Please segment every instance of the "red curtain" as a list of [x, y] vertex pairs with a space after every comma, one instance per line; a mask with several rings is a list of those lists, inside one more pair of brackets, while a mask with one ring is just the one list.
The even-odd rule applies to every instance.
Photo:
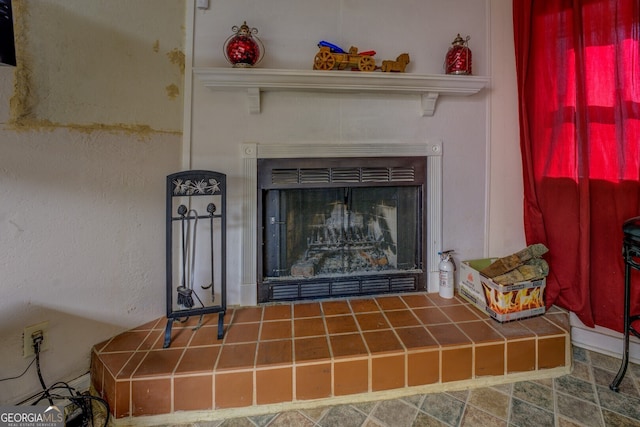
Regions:
[[[625, 220], [640, 215], [640, 2], [636, 0], [513, 0], [515, 50], [519, 101], [520, 139], [524, 178], [524, 224], [527, 243], [544, 243], [550, 250], [545, 256], [550, 266], [546, 295], [546, 305], [556, 304], [575, 313], [588, 326], [598, 325], [619, 331], [623, 329], [623, 294], [622, 225]], [[635, 272], [632, 309], [640, 314], [640, 275]]]

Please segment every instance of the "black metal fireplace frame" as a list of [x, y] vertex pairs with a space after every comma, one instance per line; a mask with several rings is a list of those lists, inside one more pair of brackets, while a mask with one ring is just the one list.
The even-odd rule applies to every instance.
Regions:
[[[257, 166], [257, 224], [259, 232], [257, 234], [257, 303], [290, 300], [297, 300], [420, 291], [426, 290], [426, 239], [427, 233], [426, 204], [427, 157], [419, 156], [402, 156], [404, 157], [312, 158], [294, 158], [258, 159]], [[267, 220], [264, 213], [265, 199], [268, 190], [277, 189], [308, 189], [339, 188], [347, 186], [352, 188], [363, 187], [397, 187], [404, 186], [419, 187], [419, 203], [421, 223], [418, 234], [418, 264], [415, 269], [400, 272], [352, 275], [333, 278], [315, 278], [311, 280], [302, 278], [276, 279], [265, 277], [263, 253]]]

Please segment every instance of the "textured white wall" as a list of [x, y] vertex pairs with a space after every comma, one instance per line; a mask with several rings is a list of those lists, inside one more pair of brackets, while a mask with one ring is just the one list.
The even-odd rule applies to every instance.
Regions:
[[[0, 379], [20, 374], [31, 360], [22, 358], [22, 328], [45, 321], [49, 321], [49, 350], [41, 354], [42, 373], [47, 385], [76, 377], [88, 371], [90, 348], [115, 334], [163, 315], [165, 298], [164, 259], [164, 177], [180, 168], [182, 104], [182, 78], [180, 66], [165, 51], [183, 47], [184, 2], [148, 0], [42, 0], [17, 2], [18, 67], [0, 67], [0, 343]], [[0, 404], [14, 404], [41, 389], [33, 366], [21, 379], [0, 382]], [[166, 86], [174, 84], [180, 89], [169, 94]]]
[[55, 124], [82, 126], [106, 125], [147, 128], [155, 130], [174, 131], [181, 129], [182, 110], [183, 52], [183, 25], [185, 2], [172, 0], [139, 0], [135, 1], [115, 0], [39, 0], [14, 2], [19, 61], [23, 63], [21, 78], [29, 85], [28, 99], [24, 103], [28, 108], [27, 119]]

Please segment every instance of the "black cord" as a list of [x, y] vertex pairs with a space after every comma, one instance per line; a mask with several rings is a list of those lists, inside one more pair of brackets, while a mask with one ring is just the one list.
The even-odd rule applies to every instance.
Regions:
[[[24, 371], [18, 376], [0, 379], [0, 381], [15, 379], [22, 377], [35, 362], [36, 365], [38, 378], [43, 389], [44, 390], [32, 397], [36, 399], [32, 405], [33, 407], [44, 399], [48, 400], [50, 405], [54, 405], [54, 400], [68, 400], [78, 407], [82, 414], [82, 426], [92, 426], [94, 417], [92, 405], [94, 401], [99, 403], [105, 408], [106, 414], [104, 425], [102, 426], [107, 427], [110, 419], [110, 408], [107, 401], [99, 397], [88, 394], [80, 394], [67, 383], [60, 381], [55, 383], [51, 386], [47, 387], [42, 375], [40, 364], [40, 356], [42, 339], [34, 339], [33, 345], [35, 356]], [[51, 392], [58, 389], [67, 390], [68, 396], [53, 393]]]
[[34, 357], [32, 360], [22, 373], [16, 376], [12, 377], [8, 377], [0, 379], [0, 382], [17, 379], [20, 378], [26, 374], [26, 373], [32, 365], [36, 362], [36, 358]]
[[50, 397], [48, 389], [46, 385], [42, 376], [40, 365], [40, 349], [41, 341], [37, 340], [34, 343], [34, 348], [37, 371], [37, 374], [42, 387], [44, 392], [44, 396], [48, 398], [50, 405], [53, 405], [53, 399]]
[[[53, 385], [47, 389], [40, 392], [34, 396], [29, 400], [37, 398], [31, 405], [34, 406], [41, 402], [41, 401], [50, 397], [55, 399], [73, 397], [74, 393], [78, 394], [74, 389], [67, 384], [62, 382], [58, 382]], [[52, 391], [57, 389], [63, 389], [67, 391], [70, 395], [61, 397], [61, 395], [57, 394], [51, 394], [51, 390]]]
[[70, 385], [65, 382], [60, 381], [53, 384], [53, 385], [49, 387], [49, 390], [54, 390], [60, 388], [66, 389], [69, 393], [71, 396], [75, 392], [75, 388], [74, 390]]
[[[108, 425], [110, 418], [110, 408], [107, 401], [99, 397], [88, 394], [80, 394], [72, 388], [65, 384], [65, 389], [76, 395], [70, 395], [70, 396], [54, 394], [48, 394], [49, 397], [56, 400], [69, 400], [81, 410], [83, 420], [82, 425], [85, 426], [92, 425], [93, 415], [92, 402], [95, 401], [102, 405], [105, 409], [106, 417], [103, 426], [105, 427]], [[43, 396], [33, 404], [35, 405], [46, 397]], [[54, 387], [57, 388], [64, 388], [62, 387]]]

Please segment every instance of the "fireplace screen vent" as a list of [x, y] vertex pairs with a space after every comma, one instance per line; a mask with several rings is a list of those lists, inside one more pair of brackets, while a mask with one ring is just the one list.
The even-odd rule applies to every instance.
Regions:
[[313, 168], [277, 169], [272, 169], [271, 180], [271, 185], [312, 184], [351, 183], [368, 183], [375, 182], [380, 183], [411, 182], [415, 181], [415, 168], [410, 166], [408, 167], [400, 166], [398, 167], [357, 167]]
[[416, 291], [419, 287], [415, 276], [409, 277], [382, 277], [360, 278], [357, 280], [344, 280], [317, 282], [305, 282], [278, 284], [269, 286], [269, 299], [273, 301], [304, 299], [323, 297], [336, 297], [354, 295], [362, 295], [381, 294], [395, 292], [409, 292]]

